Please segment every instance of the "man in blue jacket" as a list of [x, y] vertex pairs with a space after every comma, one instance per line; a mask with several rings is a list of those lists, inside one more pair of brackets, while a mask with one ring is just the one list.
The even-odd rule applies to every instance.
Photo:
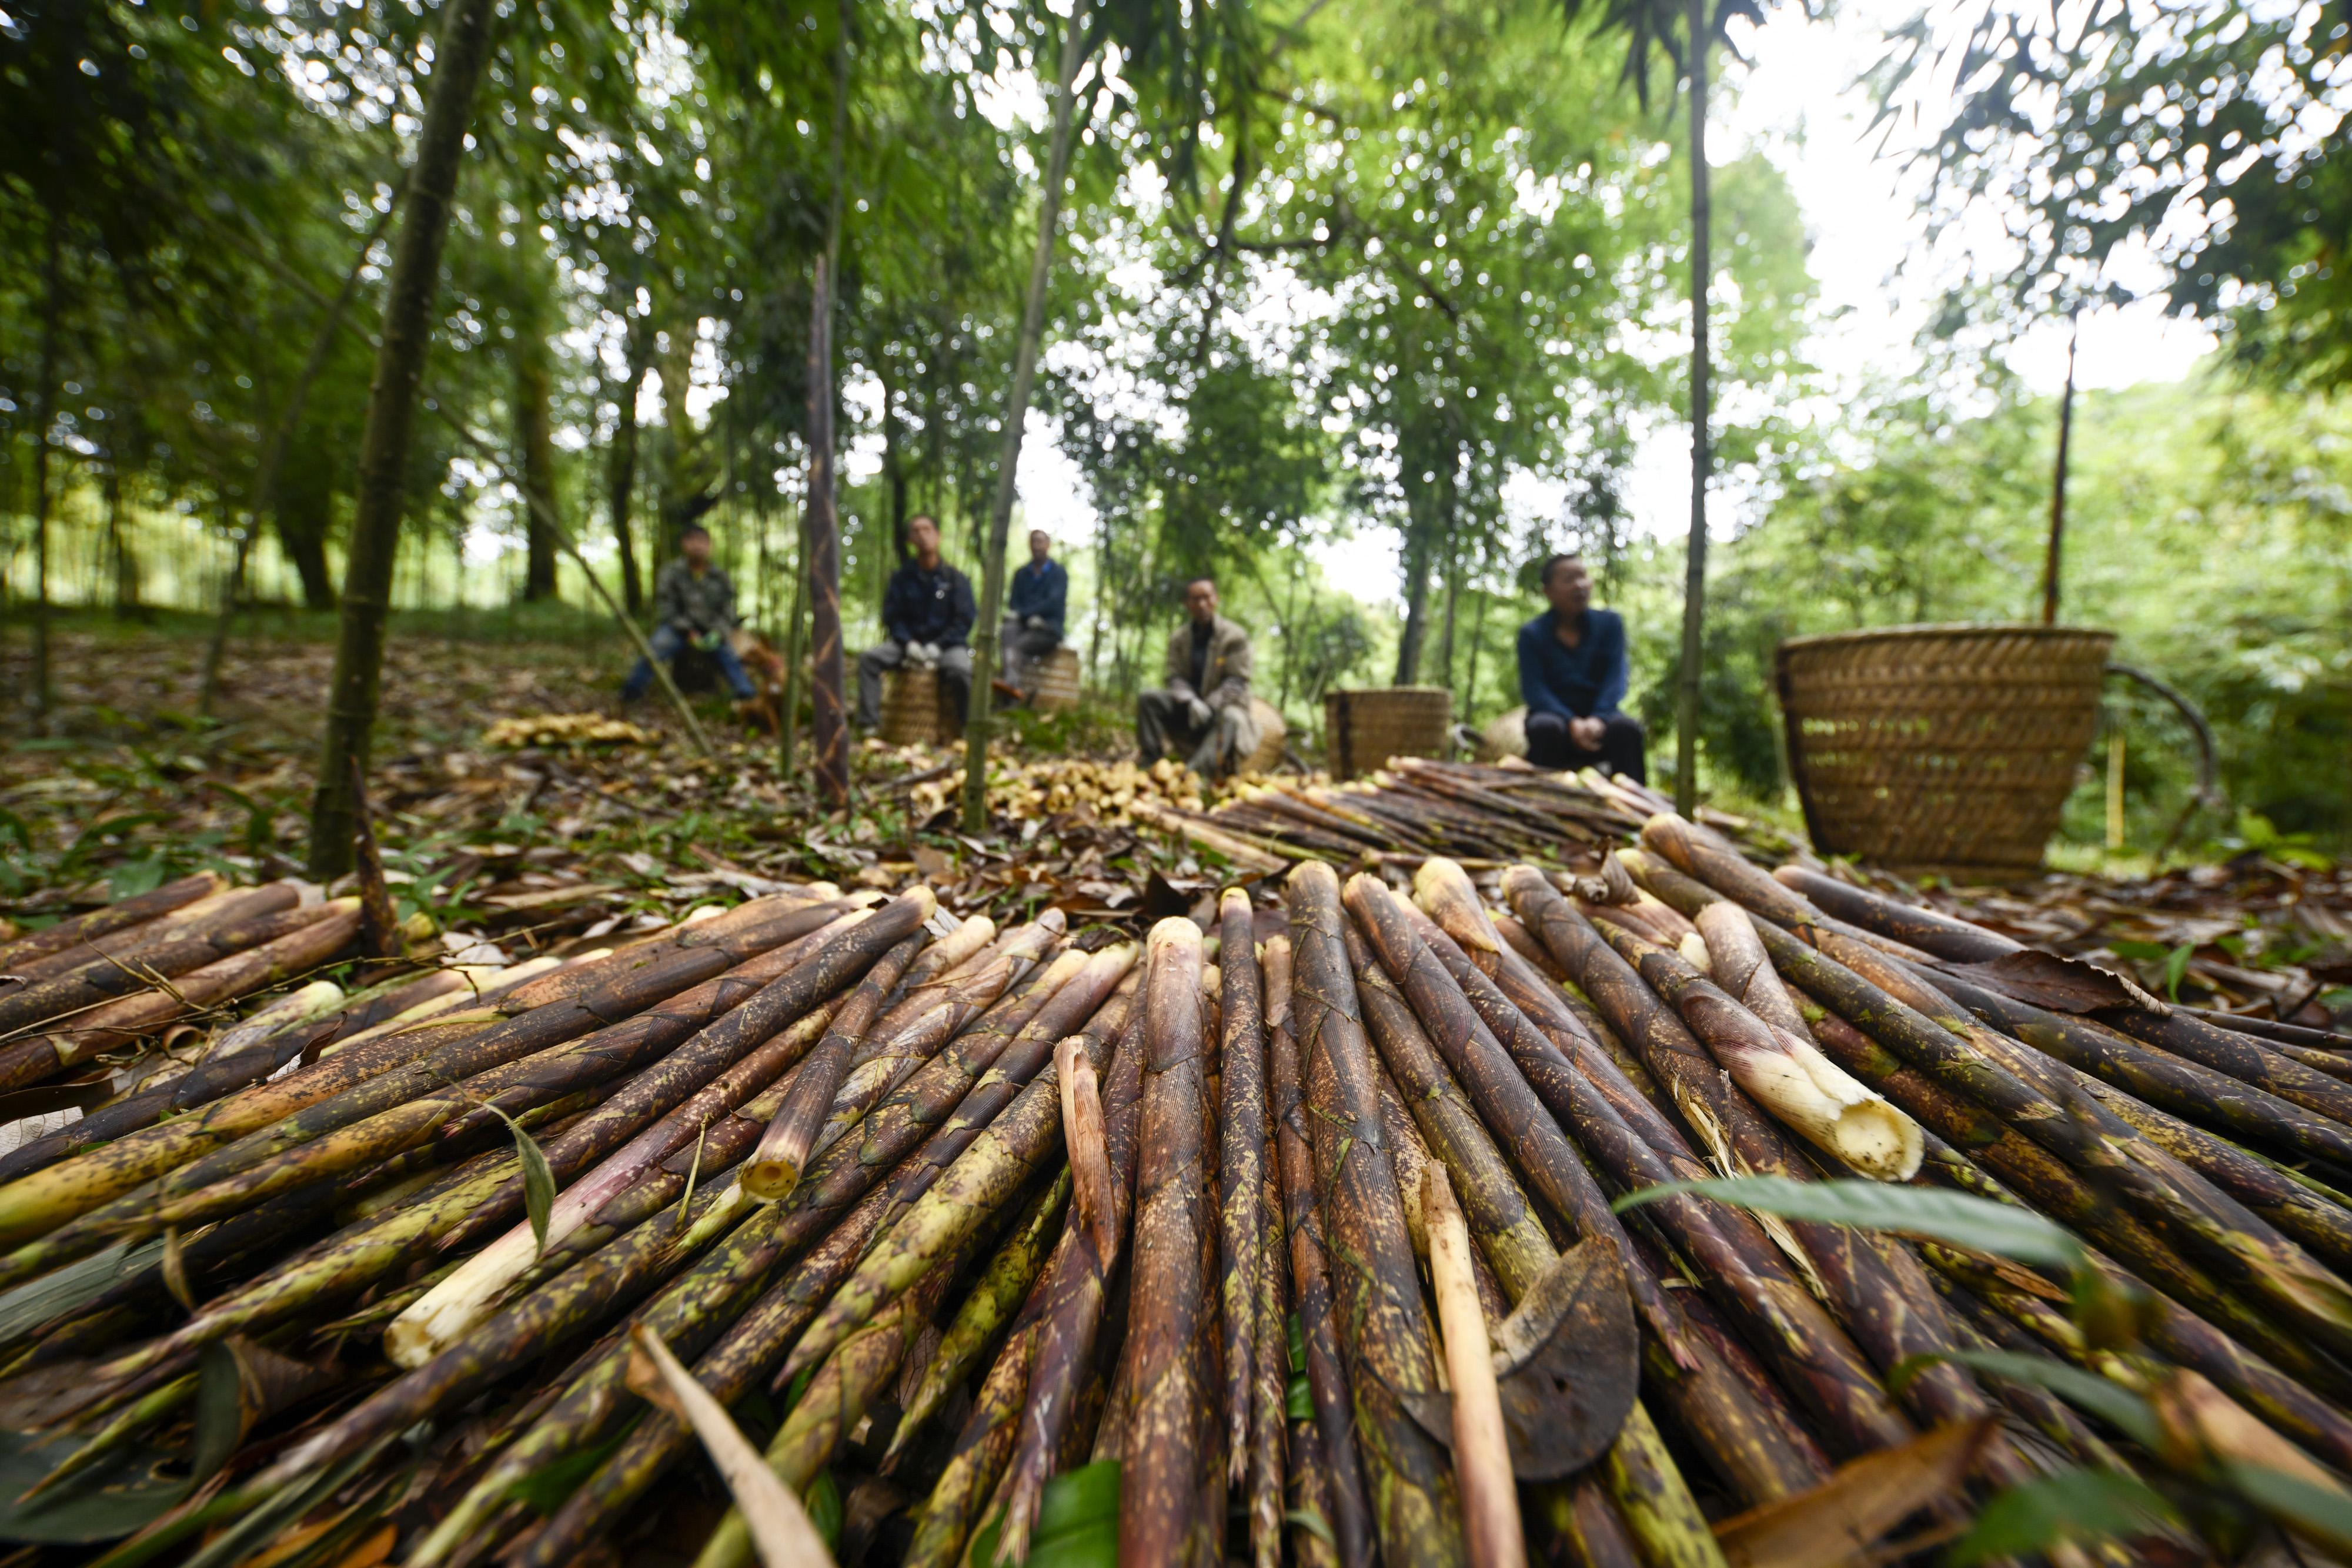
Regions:
[[967, 707], [973, 666], [969, 639], [977, 614], [970, 579], [942, 559], [938, 525], [929, 516], [919, 515], [908, 519], [908, 530], [914, 559], [900, 567], [887, 584], [881, 614], [887, 641], [859, 654], [857, 725], [869, 731], [878, 725], [882, 672], [906, 665], [937, 670], [944, 690], [959, 713]]
[[1517, 636], [1517, 656], [1529, 762], [1543, 768], [1573, 768], [1594, 765], [1646, 783], [1643, 727], [1619, 709], [1629, 686], [1624, 624], [1616, 612], [1591, 607], [1591, 580], [1580, 557], [1556, 554], [1544, 564], [1541, 585], [1551, 608], [1524, 624]]
[[1042, 529], [1033, 529], [1029, 536], [1030, 561], [1013, 574], [1007, 611], [1000, 631], [1005, 680], [1034, 699], [1033, 672], [1035, 661], [1058, 647], [1064, 635], [1068, 580], [1066, 570], [1051, 559], [1052, 538]]

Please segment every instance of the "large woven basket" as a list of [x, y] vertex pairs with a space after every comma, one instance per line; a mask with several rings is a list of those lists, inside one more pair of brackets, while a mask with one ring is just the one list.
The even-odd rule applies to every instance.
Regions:
[[962, 715], [948, 699], [935, 669], [904, 668], [885, 672], [879, 727], [880, 737], [888, 745], [942, 744], [961, 736]]
[[1333, 777], [1345, 779], [1376, 769], [1392, 756], [1439, 757], [1444, 755], [1451, 727], [1451, 693], [1443, 687], [1397, 686], [1328, 692], [1325, 696], [1326, 747]]
[[1031, 667], [1034, 685], [1030, 706], [1039, 713], [1055, 713], [1076, 708], [1080, 698], [1081, 673], [1079, 655], [1075, 648], [1057, 647], [1034, 661]]
[[2039, 867], [2095, 729], [2102, 675], [2115, 634], [2104, 631], [2020, 625], [1918, 625], [1789, 640], [1776, 653], [1776, 676], [1790, 764], [1815, 849], [1896, 867], [2012, 872]]

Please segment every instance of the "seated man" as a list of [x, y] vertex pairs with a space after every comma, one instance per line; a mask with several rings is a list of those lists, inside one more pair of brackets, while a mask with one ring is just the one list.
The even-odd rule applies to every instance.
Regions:
[[[724, 570], [711, 562], [712, 537], [698, 524], [687, 524], [679, 537], [680, 556], [664, 566], [657, 577], [655, 595], [656, 624], [648, 639], [655, 657], [670, 665], [689, 644], [713, 660], [739, 703], [751, 701], [755, 689], [727, 634], [737, 624], [732, 583]], [[621, 689], [624, 702], [639, 701], [655, 678], [651, 664], [641, 655]]]
[[919, 515], [908, 521], [908, 535], [915, 557], [894, 572], [883, 595], [882, 618], [887, 641], [861, 653], [857, 663], [858, 699], [856, 724], [869, 731], [878, 725], [882, 672], [905, 665], [937, 669], [946, 695], [960, 713], [968, 706], [972, 667], [969, 638], [977, 614], [970, 580], [941, 559], [938, 523], [929, 516]]
[[1629, 688], [1624, 624], [1616, 612], [1591, 608], [1591, 582], [1583, 562], [1575, 555], [1555, 555], [1543, 567], [1542, 586], [1551, 608], [1528, 622], [1518, 632], [1517, 650], [1522, 697], [1528, 709], [1526, 728], [1528, 760], [1538, 768], [1559, 769], [1595, 765], [1646, 783], [1643, 727], [1618, 709]]
[[1171, 636], [1165, 663], [1163, 689], [1141, 692], [1138, 698], [1137, 734], [1142, 762], [1148, 766], [1172, 752], [1183, 757], [1188, 767], [1205, 779], [1215, 779], [1231, 772], [1256, 746], [1259, 737], [1250, 706], [1251, 646], [1246, 632], [1217, 613], [1218, 599], [1213, 581], [1203, 577], [1186, 585], [1187, 622]]
[[1007, 610], [1001, 629], [1004, 679], [1031, 699], [1035, 695], [1032, 676], [1033, 662], [1058, 647], [1064, 632], [1067, 591], [1067, 571], [1050, 558], [1052, 539], [1043, 529], [1033, 529], [1029, 535], [1030, 561], [1013, 575]]

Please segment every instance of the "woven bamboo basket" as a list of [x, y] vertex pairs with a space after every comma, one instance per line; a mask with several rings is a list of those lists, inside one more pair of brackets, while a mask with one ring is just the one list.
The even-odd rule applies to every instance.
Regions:
[[1895, 867], [2011, 872], [2037, 869], [2095, 730], [2102, 676], [2115, 635], [2105, 631], [2021, 625], [1919, 625], [1789, 640], [1776, 651], [1776, 675], [1790, 761], [1815, 849]]
[[879, 729], [880, 737], [887, 745], [942, 744], [961, 736], [962, 716], [946, 697], [936, 669], [901, 669], [885, 672]]
[[1391, 756], [1444, 757], [1451, 725], [1451, 692], [1440, 687], [1400, 686], [1328, 692], [1325, 695], [1326, 747], [1332, 776], [1344, 780], [1378, 768]]
[[1286, 737], [1286, 723], [1280, 712], [1262, 698], [1252, 696], [1251, 713], [1257, 730], [1258, 738], [1255, 748], [1240, 761], [1238, 771], [1244, 773], [1265, 773], [1273, 771], [1281, 759]]
[[1031, 696], [1031, 706], [1039, 713], [1055, 713], [1074, 709], [1078, 704], [1081, 688], [1081, 669], [1079, 656], [1074, 648], [1058, 647], [1035, 661], [1033, 665], [1034, 687]]

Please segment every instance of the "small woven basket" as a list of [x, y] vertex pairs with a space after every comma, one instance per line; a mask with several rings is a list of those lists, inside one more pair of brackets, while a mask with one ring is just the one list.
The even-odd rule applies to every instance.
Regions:
[[1775, 668], [1790, 761], [1814, 847], [1893, 867], [2013, 872], [2038, 869], [2095, 727], [2100, 688], [2113, 632], [2027, 625], [1920, 625], [1793, 639], [1778, 647]]
[[1328, 692], [1325, 696], [1326, 747], [1333, 777], [1344, 780], [1378, 768], [1391, 756], [1444, 757], [1451, 727], [1451, 692], [1442, 687], [1400, 686]]
[[961, 734], [961, 716], [947, 699], [936, 669], [904, 668], [885, 672], [879, 732], [887, 745], [940, 744], [952, 740]]
[[1079, 702], [1081, 685], [1080, 657], [1074, 648], [1058, 647], [1035, 661], [1034, 667], [1034, 689], [1030, 699], [1033, 709], [1040, 713], [1056, 713], [1075, 708]]

